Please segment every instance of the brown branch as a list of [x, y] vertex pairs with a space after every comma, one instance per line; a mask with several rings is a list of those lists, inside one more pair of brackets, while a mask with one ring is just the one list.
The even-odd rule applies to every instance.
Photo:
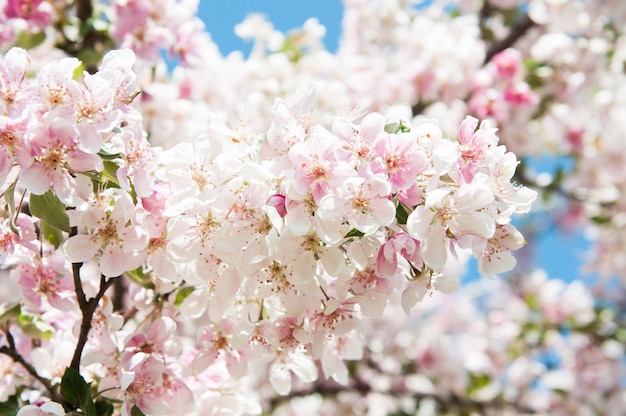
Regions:
[[91, 0], [78, 0], [75, 2], [76, 6], [76, 15], [83, 24], [86, 23], [93, 13], [93, 6]]
[[94, 2], [91, 0], [75, 0], [71, 5], [66, 8], [65, 14], [75, 14], [79, 21], [78, 27], [79, 31], [79, 39], [69, 39], [65, 34], [64, 28], [68, 21], [67, 17], [63, 17], [54, 24], [54, 27], [60, 36], [58, 41], [55, 46], [70, 55], [78, 58], [82, 60], [86, 70], [90, 73], [94, 73], [98, 70], [99, 59], [92, 59], [88, 62], [84, 61], [88, 55], [83, 54], [86, 51], [94, 51], [98, 55], [102, 55], [108, 50], [114, 47], [114, 43], [106, 32], [96, 30], [93, 26], [92, 22], [94, 10]]
[[[72, 265], [75, 290], [79, 307], [82, 314], [79, 336], [70, 367], [79, 372], [81, 357], [91, 329], [93, 316], [100, 300], [106, 291], [114, 282], [117, 278], [111, 278], [107, 280], [105, 276], [101, 275], [99, 291], [96, 296], [87, 300], [82, 286], [82, 282], [80, 278], [80, 270], [83, 263], [73, 263]], [[71, 227], [70, 236], [71, 237], [77, 234], [77, 227]]]
[[413, 117], [414, 117], [421, 114], [426, 108], [429, 105], [422, 101], [418, 101], [417, 103], [412, 106], [412, 109], [411, 107]]
[[41, 383], [48, 392], [51, 399], [58, 402], [62, 402], [63, 398], [59, 394], [52, 384], [50, 380], [38, 374], [37, 370], [17, 351], [14, 339], [9, 329], [7, 328], [2, 332], [4, 332], [8, 345], [0, 346], [0, 353], [7, 355], [15, 362], [20, 364], [31, 376]]
[[536, 25], [535, 24], [526, 13], [511, 29], [509, 33], [506, 37], [492, 45], [487, 52], [485, 57], [484, 64], [488, 63], [496, 54], [512, 46], [531, 28]]

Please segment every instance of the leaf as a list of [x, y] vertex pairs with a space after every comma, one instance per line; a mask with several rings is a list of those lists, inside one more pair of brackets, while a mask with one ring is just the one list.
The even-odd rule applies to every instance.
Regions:
[[[121, 155], [118, 151], [118, 153], [110, 153], [105, 150], [106, 149], [101, 149], [98, 153], [98, 155], [101, 159], [109, 161], [112, 161], [117, 159], [121, 159]], [[119, 128], [115, 127], [114, 130], [117, 129], [119, 130]]]
[[20, 406], [16, 395], [12, 395], [4, 402], [0, 402], [0, 416], [15, 416], [18, 412], [20, 410]]
[[362, 232], [354, 228], [353, 228], [343, 237], [347, 238], [354, 237], [363, 237], [365, 234]]
[[485, 387], [490, 384], [491, 378], [486, 374], [476, 374], [470, 373], [470, 380], [468, 386], [466, 390], [468, 395], [472, 396], [471, 395], [477, 391]]
[[399, 203], [396, 209], [396, 219], [398, 223], [399, 224], [403, 225], [407, 223], [408, 215], [407, 211], [406, 210], [403, 206], [403, 205]]
[[126, 272], [125, 275], [130, 278], [130, 280], [139, 285], [147, 289], [154, 289], [154, 284], [150, 281], [150, 276], [145, 274], [142, 265], [136, 269]]
[[40, 226], [41, 233], [45, 240], [56, 248], [60, 246], [64, 240], [61, 230], [51, 226], [46, 222], [41, 222], [41, 228]]
[[42, 44], [45, 40], [46, 36], [45, 32], [31, 33], [25, 32], [27, 31], [22, 31], [19, 35], [15, 45], [27, 50], [33, 48]]
[[49, 225], [62, 231], [69, 232], [70, 230], [70, 226], [69, 217], [66, 212], [66, 207], [54, 194], [51, 190], [42, 195], [37, 195], [31, 194], [30, 199], [30, 208], [31, 214], [39, 218]]
[[401, 133], [410, 132], [410, 127], [406, 125], [400, 120], [400, 121], [388, 124], [384, 126], [384, 131], [390, 134], [396, 134]]
[[111, 160], [103, 160], [104, 170], [102, 173], [102, 177], [105, 184], [107, 188], [120, 188], [117, 177], [117, 170], [119, 169], [119, 165], [115, 162], [120, 160], [118, 159], [113, 159]]
[[145, 415], [135, 404], [131, 410], [131, 411], [130, 415], [133, 416], [145, 416]]
[[100, 399], [95, 401], [95, 411], [97, 416], [112, 416], [114, 409], [113, 404], [108, 401], [104, 399]]
[[11, 216], [12, 218], [15, 212], [15, 202], [14, 195], [15, 187], [17, 182], [13, 182], [5, 191], [4, 193], [4, 197], [8, 207]]
[[35, 339], [42, 339], [46, 340], [51, 338], [53, 334], [54, 328], [39, 317], [33, 315], [20, 313], [17, 322], [19, 327], [22, 331], [25, 334], [29, 337]]
[[79, 373], [78, 371], [72, 368], [67, 367], [61, 381], [61, 391], [70, 403], [76, 407], [80, 407], [88, 393], [91, 398], [90, 387]]
[[84, 414], [87, 416], [97, 416], [96, 411], [95, 405], [92, 398], [90, 386], [87, 383], [87, 388], [83, 397], [83, 402], [82, 402], [80, 407], [84, 410]]
[[6, 304], [2, 305], [4, 310], [4, 311], [0, 313], [0, 325], [5, 324], [9, 319], [14, 318], [18, 318], [21, 312], [20, 304], [16, 302], [12, 302], [13, 306], [8, 306], [11, 304]]
[[174, 305], [178, 308], [183, 302], [195, 289], [193, 286], [188, 286], [181, 288], [176, 294]]

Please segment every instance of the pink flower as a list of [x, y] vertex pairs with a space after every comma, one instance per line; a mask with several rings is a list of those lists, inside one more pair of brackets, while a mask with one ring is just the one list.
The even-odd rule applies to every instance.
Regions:
[[101, 195], [101, 199], [110, 201], [111, 205], [92, 206], [80, 215], [78, 219], [78, 225], [80, 229], [92, 230], [90, 234], [82, 234], [76, 235], [66, 240], [63, 248], [67, 257], [72, 263], [85, 262], [98, 257], [100, 270], [103, 275], [109, 277], [119, 277], [123, 272], [137, 268], [146, 257], [138, 255], [146, 246], [148, 242], [148, 236], [143, 227], [134, 224], [132, 220], [135, 208], [128, 194], [111, 189]]
[[428, 166], [428, 161], [426, 155], [417, 145], [415, 138], [410, 133], [392, 134], [381, 133], [376, 141], [373, 149], [373, 153], [376, 158], [370, 165], [373, 172], [386, 174], [391, 184], [392, 192], [394, 193], [401, 189], [406, 189], [411, 187], [415, 182], [418, 175], [426, 170]]
[[[38, 246], [37, 242], [38, 238], [33, 218], [24, 214], [20, 214], [15, 225], [15, 229], [12, 226], [12, 222], [10, 218], [6, 218], [0, 221], [0, 254], [5, 260], [15, 252], [16, 248], [25, 248], [34, 252], [38, 252]], [[0, 265], [2, 265], [2, 260], [0, 260]]]
[[14, 156], [15, 149], [22, 145], [23, 138], [28, 126], [28, 117], [22, 117], [18, 119], [8, 118], [10, 117], [0, 116], [0, 184], [4, 183], [8, 175], [12, 169], [15, 163]]
[[201, 334], [200, 339], [201, 348], [191, 365], [194, 373], [199, 374], [205, 371], [221, 354], [224, 357], [229, 374], [233, 377], [238, 379], [244, 376], [248, 373], [248, 365], [246, 355], [243, 349], [237, 348], [233, 345], [231, 341], [236, 329], [235, 322], [231, 319], [223, 319], [219, 329], [213, 325], [208, 326], [204, 328]]
[[177, 326], [175, 321], [168, 317], [162, 316], [154, 321], [146, 334], [140, 333], [133, 335], [126, 343], [124, 352], [122, 356], [123, 363], [130, 362], [132, 356], [138, 353], [153, 354], [162, 357], [167, 356], [174, 356], [178, 354], [180, 346], [175, 338], [176, 330]]
[[319, 208], [317, 214], [323, 219], [331, 220], [336, 217], [345, 216], [352, 227], [367, 234], [373, 232], [381, 226], [385, 227], [391, 224], [395, 217], [395, 207], [391, 199], [391, 185], [383, 174], [375, 175], [370, 172], [364, 172], [362, 177], [353, 177], [345, 179], [337, 191], [326, 195], [319, 202]]
[[39, 259], [37, 258], [33, 260], [33, 264], [21, 263], [11, 271], [11, 277], [20, 285], [23, 297], [29, 307], [35, 310], [39, 310], [42, 298], [45, 298], [50, 305], [55, 308], [66, 311], [71, 309], [75, 304], [74, 286], [71, 276], [67, 274], [67, 266], [64, 258], [55, 253], [50, 256]]
[[492, 277], [496, 274], [503, 273], [512, 269], [516, 264], [516, 260], [510, 251], [520, 249], [526, 243], [521, 233], [510, 224], [506, 224], [497, 226], [492, 237], [485, 242], [481, 242], [475, 245], [473, 249], [474, 253], [478, 260], [478, 269], [482, 276]]
[[7, 52], [2, 59], [0, 66], [0, 99], [4, 100], [5, 109], [9, 110], [10, 117], [16, 113], [21, 113], [21, 108], [20, 104], [25, 101], [27, 97], [26, 90], [27, 85], [24, 81], [30, 66], [30, 59], [26, 51], [20, 48], [14, 47]]
[[504, 94], [504, 99], [508, 102], [515, 106], [520, 106], [524, 105], [529, 106], [533, 106], [537, 104], [539, 100], [539, 98], [535, 92], [533, 92], [529, 85], [525, 82], [519, 82], [510, 85], [506, 90]]
[[409, 216], [407, 222], [407, 230], [410, 235], [420, 241], [423, 259], [427, 266], [436, 271], [441, 271], [446, 262], [448, 251], [451, 247], [449, 243], [462, 241], [469, 236], [474, 236], [486, 239], [491, 238], [494, 234], [496, 225], [493, 217], [490, 213], [491, 206], [494, 201], [494, 195], [486, 183], [477, 181], [470, 184], [463, 186], [457, 191], [446, 188], [435, 189], [428, 194], [425, 205], [420, 205]]
[[270, 383], [276, 392], [281, 395], [287, 395], [291, 390], [292, 383], [291, 378], [291, 371], [304, 382], [310, 383], [318, 379], [318, 372], [314, 362], [300, 347], [287, 353], [279, 353], [277, 358], [270, 367], [269, 376]]
[[285, 217], [287, 213], [285, 202], [285, 196], [280, 194], [274, 194], [267, 198], [266, 203], [268, 206], [273, 207], [281, 218]]
[[18, 412], [16, 416], [65, 416], [65, 411], [62, 406], [58, 403], [49, 401], [44, 403], [40, 406], [34, 405], [27, 405], [21, 408]]
[[417, 270], [421, 270], [424, 264], [420, 252], [420, 245], [419, 241], [403, 232], [395, 234], [384, 243], [380, 248], [378, 252], [376, 264], [378, 273], [386, 277], [392, 277], [397, 275], [399, 263], [399, 257], [410, 264], [409, 265]]
[[320, 128], [309, 141], [302, 143], [297, 143], [292, 146], [289, 152], [289, 157], [295, 169], [294, 178], [294, 188], [300, 195], [304, 196], [311, 192], [316, 202], [317, 202], [333, 188], [335, 184], [341, 183], [344, 177], [349, 176], [349, 168], [343, 164], [339, 163], [334, 155], [336, 144], [334, 137], [324, 130]]
[[461, 156], [460, 161], [459, 159], [461, 176], [466, 183], [471, 182], [474, 176], [484, 164], [483, 163], [486, 152], [496, 146], [498, 142], [498, 138], [495, 134], [495, 129], [485, 127], [483, 123], [478, 129], [479, 122], [478, 119], [467, 115], [459, 127], [459, 136]]
[[508, 48], [493, 56], [491, 61], [495, 66], [496, 72], [499, 77], [506, 79], [510, 79], [514, 77], [522, 67], [522, 55], [517, 49]]
[[61, 106], [71, 104], [73, 96], [69, 91], [76, 91], [80, 89], [78, 82], [73, 79], [73, 75], [76, 70], [82, 63], [76, 58], [67, 57], [50, 63], [45, 66], [40, 70], [38, 78], [39, 91], [40, 97], [44, 97], [51, 109]]
[[54, 10], [50, 2], [42, 0], [7, 0], [4, 10], [5, 15], [9, 18], [20, 18], [25, 20], [30, 24], [42, 30], [46, 28], [52, 21], [52, 14]]
[[335, 120], [332, 127], [333, 134], [342, 142], [341, 150], [347, 153], [346, 162], [357, 167], [362, 162], [369, 162], [373, 157], [373, 146], [379, 135], [386, 135], [384, 129], [386, 120], [381, 114], [375, 113], [371, 113], [364, 117], [357, 127], [343, 120], [339, 119]]
[[59, 111], [51, 111], [41, 124], [29, 130], [25, 138], [24, 145], [16, 151], [20, 168], [20, 181], [34, 194], [41, 195], [52, 187], [55, 193], [63, 202], [71, 203], [76, 186], [76, 181], [73, 176], [73, 172], [83, 172], [93, 170], [102, 172], [103, 166], [102, 161], [98, 155], [86, 152], [80, 148], [78, 143], [79, 135], [72, 120], [68, 119], [63, 109], [59, 107]]
[[121, 387], [125, 394], [125, 398], [122, 408], [122, 416], [130, 416], [131, 410], [135, 404], [144, 414], [157, 415], [164, 415], [168, 414], [168, 405], [163, 394], [162, 389], [165, 370], [165, 366], [163, 362], [148, 354], [142, 353], [138, 353], [132, 357], [129, 371], [124, 371], [121, 377]]

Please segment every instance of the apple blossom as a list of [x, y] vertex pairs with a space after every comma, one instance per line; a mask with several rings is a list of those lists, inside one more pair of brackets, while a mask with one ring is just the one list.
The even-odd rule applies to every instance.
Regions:
[[[415, 8], [410, 2], [345, 0], [344, 36], [336, 53], [323, 50], [324, 27], [312, 18], [301, 29], [283, 34], [261, 16], [252, 16], [235, 28], [240, 37], [256, 42], [250, 58], [238, 53], [222, 56], [195, 14], [198, 1], [164, 1], [80, 2], [7, 1], [0, 14], [0, 104], [0, 274], [0, 400], [20, 414], [247, 414], [304, 412], [296, 397], [302, 394], [306, 409], [332, 414], [523, 413], [567, 414], [572, 410], [612, 414], [623, 407], [623, 341], [617, 299], [610, 307], [594, 302], [586, 286], [544, 279], [541, 272], [514, 275], [517, 284], [494, 280], [490, 289], [463, 286], [472, 299], [439, 295], [458, 290], [467, 256], [475, 257], [479, 274], [490, 277], [510, 272], [518, 261], [512, 253], [534, 237], [529, 220], [514, 218], [538, 206], [550, 214], [552, 198], [596, 237], [596, 267], [606, 275], [623, 274], [624, 182], [623, 101], [624, 35], [621, 3], [538, 0], [437, 1]], [[534, 174], [531, 159], [550, 151], [570, 164], [551, 176]]]

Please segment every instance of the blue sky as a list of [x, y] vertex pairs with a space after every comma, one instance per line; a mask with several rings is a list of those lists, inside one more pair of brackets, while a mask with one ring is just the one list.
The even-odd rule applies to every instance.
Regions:
[[309, 17], [316, 17], [327, 29], [325, 40], [326, 47], [330, 50], [336, 49], [340, 32], [343, 7], [341, 0], [294, 1], [290, 0], [233, 0], [227, 2], [223, 0], [201, 0], [199, 8], [199, 15], [205, 21], [207, 28], [213, 39], [219, 45], [221, 53], [226, 54], [234, 50], [242, 50], [247, 54], [251, 48], [251, 44], [240, 40], [234, 33], [234, 26], [242, 21], [250, 13], [262, 13], [273, 23], [275, 28], [283, 32], [301, 26]]
[[[246, 56], [252, 47], [251, 43], [240, 40], [234, 33], [234, 26], [242, 21], [250, 13], [262, 13], [273, 23], [274, 27], [284, 32], [300, 26], [310, 17], [316, 17], [327, 29], [325, 40], [327, 48], [332, 51], [336, 49], [341, 31], [341, 23], [343, 8], [341, 0], [326, 0], [294, 2], [293, 0], [233, 0], [228, 2], [221, 0], [200, 0], [199, 16], [205, 21], [207, 29], [223, 54], [227, 54], [235, 50], [242, 50]], [[568, 280], [584, 277], [580, 272], [581, 262], [584, 253], [591, 244], [579, 233], [569, 234], [551, 231], [544, 233], [542, 237], [534, 240], [531, 249], [541, 267], [545, 268], [550, 277]], [[538, 172], [554, 170], [555, 166], [553, 161], [540, 161], [533, 166]], [[470, 275], [478, 275], [474, 264], [470, 270]]]

